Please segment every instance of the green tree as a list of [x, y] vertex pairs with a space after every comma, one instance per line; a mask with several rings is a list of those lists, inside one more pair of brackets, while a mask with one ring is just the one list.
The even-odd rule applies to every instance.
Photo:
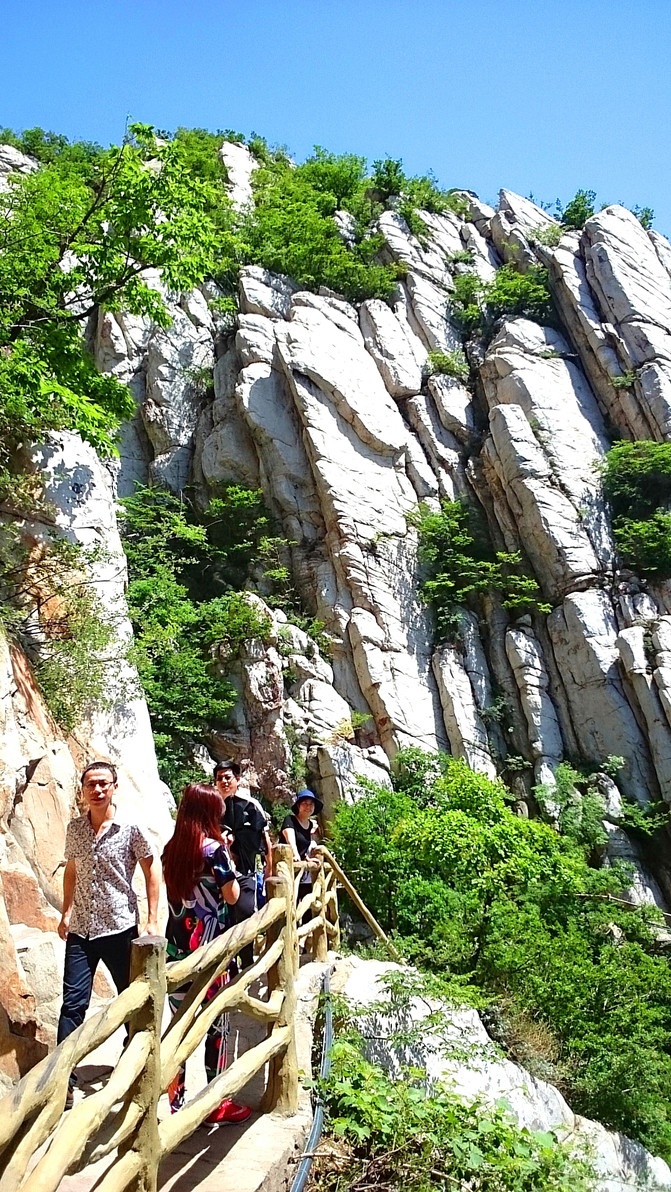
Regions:
[[540, 590], [535, 580], [525, 572], [520, 552], [493, 551], [484, 523], [474, 510], [462, 502], [451, 502], [443, 500], [439, 513], [422, 504], [410, 521], [417, 528], [419, 536], [419, 558], [425, 569], [419, 592], [432, 609], [437, 640], [442, 641], [452, 638], [458, 630], [462, 606], [472, 606], [484, 593], [497, 593], [504, 607], [516, 615], [531, 611], [549, 612], [551, 607], [540, 600]]
[[514, 815], [504, 785], [472, 772], [462, 760], [412, 750], [397, 756], [394, 792], [368, 785], [362, 798], [350, 806], [339, 805], [334, 824], [334, 846], [362, 896], [384, 927], [394, 931], [406, 954], [425, 967], [450, 975], [453, 986], [506, 1007], [514, 1019], [539, 1023], [556, 1043], [557, 1061], [544, 1061], [543, 1075], [561, 1081], [574, 1109], [641, 1140], [656, 1153], [671, 1156], [671, 975], [647, 923], [651, 912], [624, 907], [619, 900], [630, 878], [626, 868], [592, 869], [593, 834], [590, 826], [566, 821], [567, 836], [545, 823]]
[[45, 164], [32, 174], [12, 176], [8, 190], [0, 194], [0, 487], [11, 494], [10, 467], [24, 446], [44, 439], [52, 430], [75, 429], [103, 455], [114, 450], [114, 432], [120, 421], [132, 413], [132, 395], [112, 377], [100, 375], [86, 349], [84, 335], [88, 318], [101, 306], [147, 316], [164, 326], [169, 320], [163, 296], [145, 277], [148, 267], [158, 270], [167, 289], [178, 291], [196, 286], [212, 268], [215, 235], [205, 208], [214, 201], [211, 183], [200, 180], [187, 170], [185, 156], [178, 141], [160, 143], [149, 126], [133, 125], [125, 144], [100, 153], [96, 147], [81, 152], [86, 169], [72, 159], [73, 146], [52, 144], [50, 134], [40, 139]]
[[253, 638], [267, 639], [271, 623], [241, 591], [251, 565], [263, 561], [268, 531], [272, 524], [258, 492], [231, 485], [200, 514], [187, 500], [160, 489], [143, 487], [121, 504], [120, 523], [129, 568], [128, 605], [135, 636], [134, 658], [148, 703], [161, 775], [176, 793], [192, 772], [191, 758], [195, 745], [208, 742], [211, 732], [223, 726], [238, 697], [226, 674], [246, 643]]
[[671, 500], [671, 444], [645, 440], [617, 442], [607, 453], [602, 470], [604, 490], [612, 509], [615, 542], [623, 562], [640, 574], [660, 579], [671, 577], [671, 514], [667, 511]]

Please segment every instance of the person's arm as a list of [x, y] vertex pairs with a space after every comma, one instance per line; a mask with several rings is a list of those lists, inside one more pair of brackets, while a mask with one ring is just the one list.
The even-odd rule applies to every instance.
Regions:
[[65, 940], [69, 930], [69, 925], [74, 898], [76, 878], [76, 863], [74, 859], [71, 859], [66, 862], [63, 879], [63, 906], [61, 919], [58, 928], [58, 933], [61, 939]]
[[265, 846], [264, 871], [264, 875], [266, 879], [272, 876], [273, 871], [272, 866], [272, 842], [268, 830], [264, 829], [263, 837]]
[[148, 911], [146, 924], [142, 934], [159, 935], [157, 920], [160, 883], [160, 866], [157, 857], [153, 854], [139, 859], [139, 863], [145, 879]]
[[282, 835], [284, 838], [285, 842], [291, 846], [293, 853], [293, 860], [299, 863], [301, 859], [297, 847], [295, 829], [290, 827], [282, 828]]
[[220, 887], [223, 898], [227, 905], [231, 906], [236, 904], [240, 895], [240, 888], [237, 879], [233, 878], [232, 880], [224, 884]]

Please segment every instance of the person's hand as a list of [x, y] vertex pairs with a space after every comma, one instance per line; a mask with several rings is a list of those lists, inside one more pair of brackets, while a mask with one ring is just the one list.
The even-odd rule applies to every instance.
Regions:
[[70, 914], [64, 915], [61, 918], [57, 929], [59, 936], [62, 940], [66, 940], [68, 934], [69, 928]]
[[156, 920], [149, 919], [141, 933], [143, 935], [152, 935], [156, 936], [160, 934]]

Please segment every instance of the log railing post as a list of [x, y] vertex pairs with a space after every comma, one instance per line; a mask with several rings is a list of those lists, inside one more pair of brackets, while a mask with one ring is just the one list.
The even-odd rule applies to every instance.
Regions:
[[[328, 871], [333, 880], [331, 882], [327, 897], [327, 922], [331, 925], [331, 929], [328, 933], [330, 937], [333, 950], [337, 951], [340, 946], [340, 935], [339, 912], [337, 890], [337, 882], [334, 871], [329, 867]], [[325, 860], [325, 867], [327, 863]]]
[[319, 909], [315, 911], [320, 921], [320, 925], [313, 934], [313, 957], [315, 961], [323, 963], [327, 961], [328, 945], [328, 940], [326, 922], [326, 907], [327, 901], [326, 874], [323, 857], [319, 857], [319, 869], [316, 874], [315, 883], [319, 900]]
[[149, 984], [150, 996], [142, 1008], [134, 1014], [129, 1023], [130, 1038], [139, 1031], [148, 1031], [151, 1036], [151, 1047], [143, 1070], [134, 1090], [133, 1099], [141, 1108], [142, 1115], [137, 1128], [122, 1152], [135, 1151], [139, 1158], [140, 1165], [134, 1185], [138, 1192], [156, 1192], [158, 1168], [161, 1152], [161, 1147], [158, 1130], [158, 1104], [161, 1093], [161, 1058], [160, 1049], [163, 1011], [166, 994], [166, 941], [163, 937], [145, 935], [134, 941], [131, 950], [131, 981], [140, 976]]
[[262, 1110], [289, 1115], [294, 1114], [298, 1106], [298, 1068], [295, 1037], [296, 994], [295, 983], [298, 971], [298, 945], [293, 876], [293, 857], [291, 847], [287, 845], [276, 845], [273, 849], [273, 871], [276, 876], [267, 880], [268, 898], [281, 898], [285, 899], [286, 915], [284, 930], [284, 948], [275, 968], [269, 971], [269, 991], [279, 986], [285, 992], [282, 1007], [272, 1031], [290, 1027], [289, 1043], [282, 1053], [272, 1058], [269, 1065], [268, 1081], [262, 1104]]

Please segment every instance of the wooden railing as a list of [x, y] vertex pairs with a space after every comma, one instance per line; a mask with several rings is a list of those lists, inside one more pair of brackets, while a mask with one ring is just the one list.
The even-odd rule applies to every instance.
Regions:
[[[183, 960], [167, 964], [163, 937], [141, 936], [132, 946], [130, 987], [86, 1021], [23, 1078], [0, 1103], [0, 1192], [56, 1192], [62, 1178], [114, 1153], [116, 1159], [96, 1185], [96, 1192], [155, 1191], [159, 1161], [192, 1134], [222, 1102], [240, 1092], [255, 1074], [269, 1067], [261, 1109], [289, 1115], [296, 1111], [298, 1100], [298, 1071], [295, 1039], [296, 981], [301, 940], [316, 961], [326, 961], [329, 947], [337, 948], [340, 936], [336, 885], [343, 883], [373, 929], [394, 950], [329, 851], [322, 849], [318, 860], [294, 864], [290, 847], [281, 844], [273, 849], [274, 877], [267, 880], [268, 901], [260, 911]], [[268, 1026], [266, 1039], [246, 1051], [177, 1112], [159, 1122], [158, 1103], [179, 1070], [223, 1012], [237, 1009]], [[79, 1102], [63, 1117], [71, 1070], [126, 1023], [130, 1039], [104, 1087]], [[206, 1002], [208, 989], [245, 947], [256, 943], [257, 959]], [[166, 994], [186, 986], [188, 991], [163, 1034], [162, 1021]], [[308, 865], [314, 881], [311, 891], [296, 905], [301, 872]], [[266, 998], [251, 995], [249, 987], [263, 976]]]

